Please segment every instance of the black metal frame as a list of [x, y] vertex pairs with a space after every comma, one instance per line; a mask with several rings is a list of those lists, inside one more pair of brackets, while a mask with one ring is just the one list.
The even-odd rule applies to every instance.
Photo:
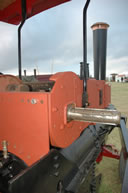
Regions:
[[21, 30], [27, 18], [26, 4], [26, 0], [21, 0], [22, 15], [22, 21], [18, 28], [18, 64], [19, 78], [22, 79], [22, 69], [21, 54]]
[[126, 118], [124, 117], [122, 117], [120, 122], [121, 136], [121, 140], [123, 149], [125, 152], [124, 151], [125, 157], [124, 156], [125, 162], [125, 166], [124, 175], [122, 187], [122, 192], [120, 193], [127, 193], [128, 191], [128, 129], [126, 127]]
[[96, 124], [98, 125], [91, 125], [87, 128], [84, 131], [79, 138], [75, 141], [68, 147], [64, 149], [57, 150], [55, 149], [50, 151], [46, 156], [42, 158], [34, 164], [23, 171], [16, 176], [8, 182], [8, 193], [38, 193], [46, 192], [49, 193], [75, 193], [80, 192], [78, 193], [89, 192], [97, 192], [98, 190], [101, 179], [101, 175], [95, 177], [95, 161], [100, 153], [102, 144], [103, 144], [106, 137], [106, 133], [99, 138], [99, 134], [106, 129], [107, 133], [112, 130], [112, 126], [107, 126]]
[[8, 153], [8, 157], [5, 159], [3, 156], [3, 151], [0, 151], [0, 192], [4, 193], [8, 193], [8, 183], [11, 179], [22, 171], [27, 168], [27, 167], [26, 163], [19, 158], [15, 155], [9, 152]]

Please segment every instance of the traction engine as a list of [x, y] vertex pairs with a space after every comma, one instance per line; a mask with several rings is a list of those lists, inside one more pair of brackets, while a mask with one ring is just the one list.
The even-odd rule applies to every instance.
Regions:
[[128, 132], [126, 126], [126, 118], [122, 117], [120, 113], [115, 108], [111, 103], [111, 92], [110, 87], [106, 82], [106, 50], [107, 32], [108, 24], [100, 22], [95, 24], [91, 27], [93, 31], [94, 57], [94, 78], [89, 78], [89, 66], [87, 62], [87, 43], [86, 24], [87, 10], [90, 0], [87, 0], [83, 12], [83, 62], [80, 63], [80, 76], [72, 72], [62, 72], [47, 76], [47, 80], [45, 79], [27, 82], [23, 80], [21, 60], [21, 30], [26, 20], [34, 15], [55, 6], [70, 0], [49, 0], [45, 1], [41, 0], [2, 0], [0, 4], [0, 21], [2, 21], [16, 25], [20, 23], [18, 30], [18, 40], [19, 78], [11, 75], [0, 75], [0, 167], [0, 192], [3, 193], [94, 193], [98, 192], [98, 188], [101, 180], [101, 174], [95, 176], [95, 165], [101, 161], [103, 156], [113, 157], [120, 160], [120, 156], [117, 151], [112, 152], [105, 143], [106, 138], [116, 126], [120, 128], [122, 139], [122, 147], [121, 160], [123, 161], [122, 180], [122, 193], [128, 193], [128, 187], [127, 183], [128, 173]]

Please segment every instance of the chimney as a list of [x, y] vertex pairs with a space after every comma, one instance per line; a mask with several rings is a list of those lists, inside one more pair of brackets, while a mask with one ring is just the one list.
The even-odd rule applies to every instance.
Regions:
[[106, 78], [106, 58], [107, 42], [107, 28], [110, 26], [106, 23], [98, 22], [100, 23], [96, 23], [91, 26], [91, 27], [93, 31], [93, 49], [94, 65], [94, 78], [97, 80], [105, 80]]

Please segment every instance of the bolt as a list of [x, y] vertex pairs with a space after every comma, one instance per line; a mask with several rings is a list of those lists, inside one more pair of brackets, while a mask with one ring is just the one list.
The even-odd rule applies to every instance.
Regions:
[[61, 164], [57, 163], [55, 165], [54, 163], [54, 168], [57, 169], [58, 169], [60, 165]]
[[53, 107], [52, 110], [52, 112], [57, 112], [58, 110], [58, 108], [57, 107]]
[[31, 103], [34, 104], [38, 103], [37, 102], [37, 100], [35, 99], [31, 99]]
[[14, 169], [13, 168], [12, 165], [9, 165], [8, 168], [10, 170]]
[[3, 166], [3, 163], [1, 161], [0, 163], [0, 168], [4, 167]]
[[9, 178], [13, 178], [13, 175], [11, 174], [9, 174]]
[[87, 106], [85, 107], [89, 106], [89, 104], [87, 101], [85, 105]]
[[59, 156], [57, 154], [55, 157], [54, 155], [54, 160], [58, 160]]
[[73, 126], [73, 123], [71, 122], [67, 124], [67, 127], [70, 128]]
[[58, 171], [53, 174], [56, 178], [57, 177], [59, 176], [59, 172]]

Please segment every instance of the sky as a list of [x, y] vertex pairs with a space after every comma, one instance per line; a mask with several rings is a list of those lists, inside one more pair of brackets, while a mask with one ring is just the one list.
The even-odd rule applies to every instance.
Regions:
[[[80, 69], [80, 65], [79, 65], [83, 58], [82, 16], [85, 0], [72, 0], [72, 1], [58, 6], [43, 12], [27, 20], [22, 30], [22, 70], [26, 69], [28, 75], [33, 74], [33, 68], [37, 69], [37, 74], [45, 74], [54, 73], [62, 71], [72, 71], [79, 74]], [[87, 31], [87, 47], [88, 49], [87, 60], [90, 65], [90, 73], [93, 77], [93, 43], [91, 25], [97, 22], [107, 22], [110, 26], [108, 30], [107, 45], [107, 75], [108, 77], [111, 73], [128, 74], [128, 0], [91, 0], [88, 10]], [[11, 74], [18, 75], [18, 64], [17, 41], [17, 32], [18, 26], [13, 25], [0, 22], [0, 72], [7, 74]]]

